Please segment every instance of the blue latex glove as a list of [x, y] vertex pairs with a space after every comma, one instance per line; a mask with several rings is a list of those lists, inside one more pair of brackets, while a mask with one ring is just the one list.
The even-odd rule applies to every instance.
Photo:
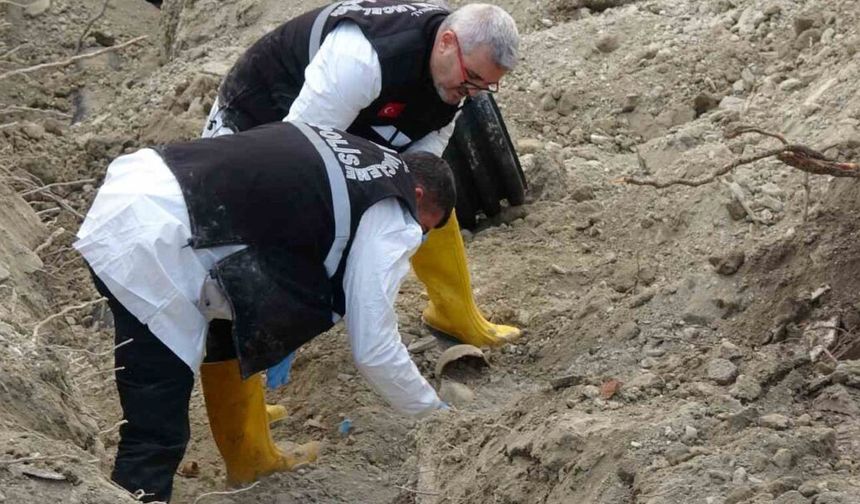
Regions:
[[281, 386], [288, 384], [290, 379], [290, 373], [292, 364], [295, 357], [295, 352], [291, 352], [284, 360], [268, 369], [266, 373], [266, 384], [269, 389], [275, 389]]

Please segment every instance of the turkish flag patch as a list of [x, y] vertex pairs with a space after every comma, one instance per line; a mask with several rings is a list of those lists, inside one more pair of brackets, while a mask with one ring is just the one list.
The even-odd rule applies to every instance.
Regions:
[[399, 117], [405, 108], [407, 104], [400, 102], [389, 102], [381, 107], [378, 113], [378, 117], [383, 118], [393, 119]]

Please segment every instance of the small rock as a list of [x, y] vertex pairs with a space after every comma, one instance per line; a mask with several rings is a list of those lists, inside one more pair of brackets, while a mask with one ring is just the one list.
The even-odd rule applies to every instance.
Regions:
[[719, 106], [720, 102], [717, 98], [707, 93], [701, 93], [695, 97], [693, 107], [697, 117]]
[[770, 17], [774, 16], [782, 12], [782, 7], [777, 3], [770, 3], [762, 11], [765, 16]]
[[738, 346], [724, 338], [720, 341], [719, 353], [722, 358], [729, 359], [734, 359], [739, 358], [743, 356], [743, 352]]
[[743, 467], [737, 467], [733, 473], [732, 478], [732, 483], [736, 485], [741, 485], [747, 482], [748, 476], [746, 469]]
[[802, 495], [806, 497], [811, 497], [819, 493], [821, 490], [818, 485], [811, 481], [807, 481], [799, 486], [797, 490]]
[[736, 273], [745, 261], [745, 255], [743, 251], [739, 250], [730, 251], [726, 256], [711, 256], [708, 260], [718, 274], [727, 276]]
[[556, 101], [551, 94], [546, 94], [541, 100], [540, 104], [543, 111], [547, 112], [552, 110], [556, 108]]
[[768, 482], [763, 489], [775, 497], [791, 490], [796, 490], [802, 482], [799, 478], [791, 476], [787, 476]]
[[565, 91], [561, 96], [558, 102], [556, 111], [561, 115], [564, 116], [571, 114], [577, 107], [578, 96], [575, 92], [571, 91]]
[[645, 390], [662, 388], [663, 384], [663, 380], [655, 374], [650, 372], [643, 372], [630, 380], [626, 385], [628, 388], [637, 388], [641, 390]]
[[581, 202], [595, 199], [594, 188], [588, 185], [583, 185], [575, 187], [570, 195], [573, 200], [577, 202]]
[[600, 36], [595, 44], [595, 46], [600, 52], [605, 53], [610, 53], [614, 51], [620, 47], [620, 42], [617, 36], [610, 34], [605, 34]]
[[778, 430], [785, 430], [791, 426], [791, 420], [783, 415], [774, 413], [772, 414], [765, 415], [759, 418], [758, 424], [762, 427]]
[[738, 369], [736, 365], [727, 359], [718, 358], [710, 361], [707, 368], [707, 375], [709, 379], [720, 385], [727, 385], [733, 383], [738, 375]]
[[755, 491], [749, 485], [745, 485], [734, 489], [725, 497], [724, 504], [737, 504], [748, 499], [754, 495]]
[[761, 395], [762, 389], [758, 382], [753, 378], [743, 374], [738, 376], [736, 383], [732, 387], [729, 392], [731, 396], [744, 401], [753, 401]]
[[808, 414], [806, 413], [802, 413], [796, 420], [796, 424], [800, 426], [807, 426], [811, 425], [812, 421], [812, 417]]
[[726, 208], [732, 220], [736, 221], [740, 221], [746, 218], [747, 214], [741, 203], [737, 199], [733, 198], [730, 202], [726, 203]]
[[620, 389], [622, 385], [622, 382], [616, 379], [610, 379], [602, 384], [600, 388], [600, 397], [605, 400], [611, 399]]
[[459, 382], [448, 380], [444, 380], [439, 391], [440, 398], [444, 401], [457, 407], [462, 407], [475, 400], [475, 393], [467, 386]]
[[685, 431], [682, 437], [682, 441], [689, 444], [698, 441], [698, 430], [690, 425], [685, 425]]
[[517, 149], [519, 154], [529, 154], [537, 152], [543, 150], [543, 143], [539, 140], [532, 138], [520, 138], [517, 143]]
[[773, 461], [776, 466], [784, 469], [788, 469], [793, 465], [794, 461], [794, 455], [792, 451], [785, 448], [778, 449], [773, 458]]
[[796, 90], [804, 86], [803, 82], [798, 79], [794, 78], [789, 78], [779, 84], [779, 88], [784, 91], [788, 92]]
[[696, 455], [696, 454], [691, 451], [689, 447], [681, 443], [674, 443], [665, 451], [664, 456], [671, 465], [676, 465], [691, 459]]
[[737, 113], [743, 112], [745, 105], [745, 100], [743, 99], [731, 96], [726, 96], [721, 100], [719, 104], [719, 108], [725, 110], [739, 112]]
[[581, 390], [582, 395], [587, 398], [597, 398], [600, 394], [600, 390], [597, 386], [591, 385], [584, 385]]
[[801, 15], [793, 18], [793, 26], [796, 36], [798, 36], [809, 29], [810, 29], [817, 25], [819, 21], [816, 17], [812, 16], [805, 15]]
[[25, 8], [25, 12], [27, 16], [31, 17], [35, 17], [40, 15], [47, 11], [50, 8], [51, 2], [50, 0], [34, 0], [26, 4]]
[[794, 43], [794, 47], [801, 50], [808, 48], [812, 46], [820, 41], [822, 37], [821, 31], [815, 28], [812, 28], [801, 33], [797, 38]]
[[108, 47], [113, 46], [116, 42], [116, 38], [114, 35], [98, 30], [93, 30], [90, 34], [98, 44], [104, 47]]
[[11, 275], [10, 271], [4, 266], [5, 265], [0, 264], [0, 283], [2, 283], [9, 279]]
[[337, 375], [337, 379], [344, 382], [351, 380], [353, 377], [353, 375], [346, 373], [338, 373]]
[[622, 105], [621, 112], [628, 113], [634, 111], [638, 105], [640, 100], [640, 95], [636, 94], [627, 94]]
[[44, 138], [46, 132], [44, 128], [40, 125], [35, 123], [29, 122], [24, 122], [21, 129], [25, 135], [29, 138], [33, 140], [40, 140]]
[[796, 490], [792, 490], [782, 494], [774, 500], [774, 504], [809, 504], [809, 500]]
[[630, 300], [629, 305], [632, 308], [636, 308], [644, 305], [653, 299], [656, 293], [653, 289], [648, 289], [635, 296]]
[[620, 326], [617, 333], [620, 339], [625, 340], [631, 340], [636, 338], [640, 334], [641, 330], [635, 322], [631, 321], [627, 321]]

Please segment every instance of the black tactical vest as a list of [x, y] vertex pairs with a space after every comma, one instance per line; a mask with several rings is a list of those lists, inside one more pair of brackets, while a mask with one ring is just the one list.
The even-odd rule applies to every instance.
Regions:
[[[306, 13], [285, 23], [259, 40], [238, 60], [225, 79], [219, 91], [219, 101], [226, 109], [226, 120], [233, 127], [243, 130], [265, 123], [279, 121], [285, 117], [304, 84], [304, 70], [324, 39], [341, 21], [348, 20], [358, 25], [377, 53], [382, 71], [381, 95], [360, 113], [347, 131], [402, 152], [413, 142], [451, 122], [458, 108], [442, 101], [433, 84], [429, 66], [430, 55], [438, 28], [449, 12], [434, 4], [396, 0], [346, 0]], [[410, 139], [407, 143], [395, 137], [398, 131]]]
[[212, 271], [233, 307], [233, 340], [244, 377], [274, 365], [303, 344], [331, 327], [344, 312], [343, 274], [353, 237], [363, 213], [373, 204], [387, 197], [398, 197], [417, 220], [413, 177], [396, 153], [361, 138], [329, 128], [318, 128], [299, 123], [276, 122], [241, 133], [163, 147], [158, 151], [179, 182], [188, 209], [193, 237], [189, 246], [203, 248], [229, 244], [244, 244], [248, 247], [219, 261]]

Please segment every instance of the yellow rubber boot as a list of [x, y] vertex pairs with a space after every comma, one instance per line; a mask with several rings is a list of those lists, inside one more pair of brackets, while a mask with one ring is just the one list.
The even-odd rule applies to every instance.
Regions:
[[434, 329], [449, 335], [464, 343], [476, 346], [499, 346], [519, 336], [521, 330], [510, 326], [493, 324], [487, 321], [480, 312], [474, 301], [466, 258], [465, 249], [456, 216], [453, 212], [446, 226], [431, 231], [426, 241], [412, 258], [412, 266], [418, 277], [426, 287], [431, 301], [423, 314], [424, 323]]
[[285, 407], [281, 405], [271, 404], [266, 404], [266, 414], [268, 423], [271, 425], [287, 417], [287, 412]]
[[315, 461], [319, 451], [319, 443], [311, 442], [298, 447], [290, 453], [284, 453], [274, 444], [270, 431], [261, 376], [257, 374], [243, 381], [240, 376], [238, 360], [215, 362], [201, 365], [201, 381], [212, 434], [227, 468], [227, 481], [231, 486], [247, 484], [263, 476], [279, 471], [289, 471], [299, 465]]

